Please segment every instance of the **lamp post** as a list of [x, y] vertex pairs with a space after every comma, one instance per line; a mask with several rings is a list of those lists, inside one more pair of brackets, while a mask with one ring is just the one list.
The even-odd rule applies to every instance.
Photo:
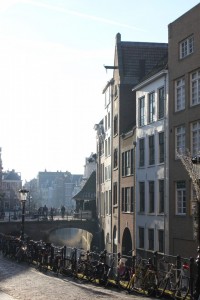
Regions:
[[25, 215], [25, 204], [27, 200], [27, 198], [29, 191], [25, 189], [20, 189], [19, 191], [20, 197], [20, 201], [22, 205], [22, 216], [21, 231], [21, 239], [24, 240], [24, 231]]

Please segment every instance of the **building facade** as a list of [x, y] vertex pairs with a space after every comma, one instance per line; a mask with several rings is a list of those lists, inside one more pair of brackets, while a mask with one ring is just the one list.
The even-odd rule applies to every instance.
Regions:
[[194, 197], [192, 184], [187, 172], [178, 158], [176, 152], [183, 153], [188, 149], [192, 155], [196, 155], [200, 149], [200, 40], [199, 36], [200, 20], [200, 3], [173, 22], [168, 26], [169, 44], [169, 59], [168, 63], [169, 67], [169, 188], [170, 192], [169, 201], [169, 254], [177, 254], [181, 253], [186, 256], [195, 256], [197, 246], [193, 234], [193, 225], [192, 202]]
[[166, 253], [168, 246], [167, 214], [168, 198], [168, 139], [168, 82], [167, 57], [164, 57], [147, 77], [135, 87], [136, 93], [137, 134], [136, 145], [136, 233], [136, 250], [142, 254], [143, 251], [157, 251], [161, 253]]
[[[120, 220], [122, 196], [120, 184], [120, 177], [122, 173], [120, 169], [122, 156], [121, 149], [121, 135], [128, 132], [128, 128], [133, 128], [136, 124], [136, 93], [132, 90], [144, 76], [149, 73], [152, 69], [163, 56], [167, 54], [168, 49], [168, 45], [164, 43], [153, 43], [131, 42], [125, 42], [121, 41], [121, 36], [118, 32], [116, 36], [116, 40], [114, 60], [113, 75], [114, 82], [113, 87], [112, 108], [113, 112], [112, 119], [113, 126], [112, 139], [112, 238], [113, 236], [112, 245], [113, 252], [121, 251], [122, 243], [121, 238], [123, 235], [121, 231], [122, 230]], [[131, 202], [135, 199], [132, 197]], [[133, 244], [131, 248], [133, 250]]]

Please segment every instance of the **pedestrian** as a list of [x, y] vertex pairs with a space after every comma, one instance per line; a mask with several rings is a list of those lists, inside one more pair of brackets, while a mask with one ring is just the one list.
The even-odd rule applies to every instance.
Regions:
[[61, 212], [62, 218], [64, 218], [65, 212], [65, 207], [63, 205], [61, 208]]

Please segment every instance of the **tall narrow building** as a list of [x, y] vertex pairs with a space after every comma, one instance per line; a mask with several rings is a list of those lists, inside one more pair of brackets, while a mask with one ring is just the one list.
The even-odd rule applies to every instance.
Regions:
[[194, 222], [193, 218], [192, 205], [193, 200], [195, 200], [192, 183], [187, 172], [181, 162], [176, 155], [177, 151], [184, 154], [187, 149], [195, 156], [200, 150], [200, 40], [199, 36], [200, 32], [200, 3], [173, 22], [168, 27], [169, 41], [169, 59], [168, 63], [169, 69], [169, 188], [170, 192], [169, 203], [169, 253], [175, 255], [180, 254], [186, 257], [195, 256], [196, 252], [197, 244], [195, 240], [193, 226]]

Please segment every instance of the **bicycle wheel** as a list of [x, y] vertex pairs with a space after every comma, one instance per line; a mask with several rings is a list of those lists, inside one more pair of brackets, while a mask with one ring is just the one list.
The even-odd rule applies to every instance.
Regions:
[[168, 278], [164, 278], [159, 282], [156, 292], [156, 297], [160, 298], [161, 297], [165, 294], [165, 291], [168, 284]]
[[181, 276], [175, 286], [175, 288], [172, 295], [174, 299], [178, 299], [185, 300], [189, 293], [189, 278], [187, 277]]
[[82, 263], [78, 264], [77, 269], [77, 277], [82, 280], [82, 279], [86, 279], [85, 278], [86, 269], [87, 267], [85, 262], [80, 262]]
[[144, 280], [141, 286], [143, 293], [147, 296], [152, 296], [155, 291], [156, 293], [157, 288], [157, 284], [156, 275], [154, 272], [150, 272], [145, 275]]
[[71, 276], [73, 272], [72, 263], [71, 259], [70, 258], [66, 258], [65, 261], [65, 262], [64, 266], [62, 270], [62, 274], [67, 276]]

